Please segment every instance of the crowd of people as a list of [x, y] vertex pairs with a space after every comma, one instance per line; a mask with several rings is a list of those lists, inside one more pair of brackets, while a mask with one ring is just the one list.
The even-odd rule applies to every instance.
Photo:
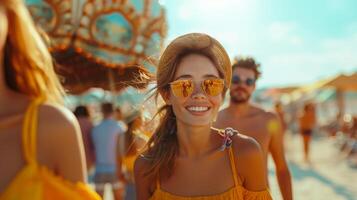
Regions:
[[325, 127], [331, 134], [336, 140], [336, 143], [337, 147], [340, 151], [343, 157], [347, 159], [351, 167], [357, 168], [357, 116], [353, 116], [349, 114], [346, 114], [343, 118], [339, 120], [332, 126]]
[[115, 108], [112, 103], [102, 103], [101, 108], [102, 119], [97, 125], [93, 121], [93, 117], [88, 107], [84, 105], [80, 105], [75, 108], [74, 113], [78, 120], [81, 130], [87, 164], [88, 178], [89, 182], [93, 183], [98, 194], [103, 197], [106, 184], [110, 184], [115, 199], [135, 199], [135, 193], [133, 169], [135, 159], [148, 140], [148, 136], [145, 134], [142, 113], [136, 109], [124, 117], [119, 107]]
[[[306, 100], [300, 107], [297, 112], [289, 112], [289, 108], [284, 110], [284, 106], [279, 102], [275, 105], [275, 111], [278, 115], [281, 121], [282, 126], [286, 126], [285, 131], [288, 131], [292, 133], [298, 133], [301, 137], [301, 141], [303, 152], [303, 158], [305, 163], [312, 164], [312, 161], [310, 155], [311, 142], [313, 138], [324, 137], [331, 138], [343, 158], [345, 158], [351, 167], [357, 167], [357, 116], [349, 113], [342, 114], [339, 110], [335, 118], [333, 118], [324, 123], [319, 122], [318, 117], [318, 104], [316, 104], [310, 100]], [[294, 120], [287, 120], [286, 114], [290, 116], [290, 118], [294, 118]], [[289, 106], [285, 106], [285, 108]]]
[[[268, 174], [268, 155], [272, 155], [281, 194], [284, 200], [293, 199], [292, 180], [285, 156], [284, 143], [284, 133], [288, 127], [284, 120], [284, 113], [281, 105], [277, 104], [275, 112], [271, 112], [251, 103], [251, 97], [256, 88], [256, 83], [261, 74], [260, 65], [251, 57], [241, 57], [232, 62], [224, 48], [214, 37], [201, 33], [190, 33], [176, 38], [166, 47], [159, 60], [156, 76], [156, 97], [163, 99], [163, 105], [157, 110], [158, 123], [153, 133], [147, 134], [143, 122], [142, 112], [136, 110], [124, 116], [117, 107], [110, 103], [101, 104], [102, 120], [96, 124], [92, 121], [91, 113], [85, 105], [79, 105], [72, 114], [63, 104], [64, 91], [54, 70], [51, 56], [37, 31], [23, 0], [5, 0], [0, 2], [0, 153], [2, 159], [0, 167], [0, 200], [47, 199], [102, 199], [106, 184], [110, 184], [115, 199], [136, 199], [141, 200], [154, 199], [252, 199], [261, 200], [272, 199], [269, 189]], [[312, 132], [316, 125], [316, 112], [313, 104], [306, 104], [298, 120], [303, 143], [305, 160], [309, 162], [309, 151]], [[351, 154], [356, 154], [357, 121], [355, 117], [353, 124], [346, 132], [349, 140], [340, 146]], [[226, 97], [226, 92], [229, 92], [229, 107], [219, 110]], [[88, 180], [94, 184], [94, 190], [87, 184]]]

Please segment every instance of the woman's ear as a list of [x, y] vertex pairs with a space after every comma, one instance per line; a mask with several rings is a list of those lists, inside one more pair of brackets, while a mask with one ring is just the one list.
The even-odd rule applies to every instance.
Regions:
[[170, 92], [168, 91], [164, 91], [160, 92], [160, 94], [167, 105], [171, 105], [170, 94]]

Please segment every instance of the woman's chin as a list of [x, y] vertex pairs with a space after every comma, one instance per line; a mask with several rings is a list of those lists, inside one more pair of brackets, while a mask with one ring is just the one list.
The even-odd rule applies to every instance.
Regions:
[[195, 127], [206, 127], [206, 126], [210, 127], [212, 123], [210, 122], [213, 120], [186, 120], [182, 121], [185, 125]]

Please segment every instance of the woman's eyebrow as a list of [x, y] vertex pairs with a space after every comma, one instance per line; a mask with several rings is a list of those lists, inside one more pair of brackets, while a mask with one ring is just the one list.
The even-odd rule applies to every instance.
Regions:
[[[188, 74], [183, 74], [185, 75], [181, 75], [175, 78], [174, 80], [183, 79], [181, 78], [186, 79], [191, 78], [191, 80], [193, 76]], [[207, 74], [202, 77], [206, 78], [220, 78], [220, 77], [213, 74]]]
[[206, 78], [219, 78], [219, 77], [213, 74], [207, 74], [202, 77]]
[[185, 75], [181, 75], [175, 78], [174, 80], [177, 80], [183, 78], [187, 78], [185, 79], [190, 78], [192, 78], [192, 76], [187, 74], [183, 74]]

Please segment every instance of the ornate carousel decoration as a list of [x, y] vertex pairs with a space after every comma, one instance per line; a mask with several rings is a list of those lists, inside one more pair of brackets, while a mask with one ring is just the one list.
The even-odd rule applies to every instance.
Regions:
[[56, 63], [56, 71], [63, 79], [63, 84], [70, 93], [80, 93], [92, 87], [99, 87], [107, 90], [118, 91], [129, 85], [138, 88], [144, 88], [151, 79], [150, 72], [155, 71], [155, 67], [167, 30], [164, 10], [157, 0], [27, 0], [27, 5], [36, 23], [50, 37], [48, 45]]

